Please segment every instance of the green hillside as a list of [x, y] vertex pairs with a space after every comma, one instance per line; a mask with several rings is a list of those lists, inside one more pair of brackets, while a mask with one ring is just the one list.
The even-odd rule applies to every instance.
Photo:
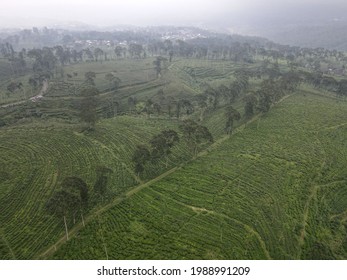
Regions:
[[[325, 259], [347, 259], [346, 137], [347, 87], [343, 62], [345, 57], [342, 52], [302, 49], [269, 44], [235, 42], [227, 36], [185, 41], [149, 41], [142, 45], [130, 43], [107, 48], [107, 42], [98, 42], [101, 48], [92, 47], [81, 50], [61, 46], [9, 53], [10, 45], [2, 44], [3, 57], [0, 68], [0, 259]], [[23, 63], [17, 72], [12, 69], [15, 61]]]
[[[45, 207], [48, 200], [59, 187], [66, 176], [77, 176], [83, 179], [88, 185], [91, 193], [96, 179], [96, 171], [98, 167], [103, 166], [112, 170], [108, 180], [108, 190], [104, 200], [120, 195], [130, 187], [140, 183], [141, 179], [134, 173], [131, 158], [136, 145], [141, 143], [164, 128], [172, 128], [176, 126], [174, 121], [137, 119], [132, 117], [118, 117], [117, 119], [109, 120], [100, 123], [97, 130], [90, 133], [81, 133], [73, 126], [42, 125], [16, 127], [2, 130], [0, 137], [1, 189], [0, 187], [1, 229], [0, 233], [2, 242], [0, 254], [1, 258], [29, 259], [34, 257], [40, 249], [49, 245], [58, 238], [63, 229], [62, 221], [48, 214]], [[187, 156], [186, 148], [179, 144], [173, 151], [169, 158], [167, 167], [159, 162], [142, 177], [152, 177], [160, 174], [167, 168], [171, 168]], [[77, 222], [81, 220], [78, 215]]]
[[63, 245], [52, 255], [43, 256], [58, 259], [265, 259], [322, 259], [326, 258], [347, 259], [346, 191], [347, 137], [346, 121], [347, 103], [308, 93], [298, 92], [275, 107], [269, 113], [239, 129], [233, 136], [216, 144], [214, 149], [162, 179], [146, 186], [138, 192], [129, 193], [126, 199], [115, 201], [111, 206], [99, 211], [85, 228], [81, 229], [75, 237]]

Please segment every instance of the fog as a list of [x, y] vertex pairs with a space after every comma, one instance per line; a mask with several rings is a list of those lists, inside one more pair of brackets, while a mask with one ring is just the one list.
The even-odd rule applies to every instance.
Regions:
[[264, 26], [271, 27], [280, 26], [284, 24], [294, 24], [310, 22], [319, 22], [333, 20], [342, 20], [347, 10], [347, 0], [333, 0], [329, 1], [317, 0], [265, 0], [261, 1], [253, 0], [145, 0], [102, 0], [96, 1], [74, 0], [38, 0], [24, 1], [16, 0], [6, 1], [2, 0], [0, 15], [0, 27], [5, 28], [12, 27], [53, 26], [57, 24], [77, 23], [100, 27], [104, 26], [129, 25], [143, 26], [154, 25], [192, 25], [204, 27], [221, 27], [237, 32], [250, 32]]

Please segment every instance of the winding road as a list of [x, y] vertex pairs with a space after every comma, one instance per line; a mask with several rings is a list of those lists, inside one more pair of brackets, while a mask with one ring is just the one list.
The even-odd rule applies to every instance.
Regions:
[[15, 102], [6, 104], [0, 106], [0, 108], [6, 108], [11, 107], [22, 104], [26, 103], [28, 101], [36, 102], [37, 101], [42, 98], [43, 98], [44, 93], [47, 91], [48, 87], [48, 82], [46, 79], [44, 82], [43, 80], [43, 85], [39, 93], [35, 96], [28, 98], [28, 99]]

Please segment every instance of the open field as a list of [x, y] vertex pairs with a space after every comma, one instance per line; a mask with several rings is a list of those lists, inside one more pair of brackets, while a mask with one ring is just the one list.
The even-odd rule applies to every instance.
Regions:
[[185, 165], [161, 180], [153, 183], [121, 200], [113, 206], [101, 212], [52, 256], [45, 257], [60, 259], [255, 259], [305, 259], [326, 258], [347, 259], [346, 243], [347, 229], [346, 219], [347, 199], [346, 195], [347, 125], [346, 121], [347, 103], [307, 93], [298, 92], [272, 109], [269, 113], [249, 124], [208, 153]]

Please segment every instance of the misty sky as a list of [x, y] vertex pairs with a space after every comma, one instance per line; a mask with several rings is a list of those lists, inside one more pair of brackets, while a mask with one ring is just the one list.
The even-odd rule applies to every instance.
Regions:
[[55, 23], [70, 22], [79, 22], [91, 25], [104, 26], [109, 26], [121, 24], [142, 25], [214, 25], [230, 27], [236, 24], [256, 24], [260, 22], [271, 24], [277, 21], [300, 21], [308, 18], [325, 19], [343, 17], [347, 12], [347, 0], [341, 0], [223, 0], [98, 0], [94, 1], [80, 0], [1, 0], [0, 17], [0, 27], [29, 27], [35, 25], [44, 25], [51, 26]]

